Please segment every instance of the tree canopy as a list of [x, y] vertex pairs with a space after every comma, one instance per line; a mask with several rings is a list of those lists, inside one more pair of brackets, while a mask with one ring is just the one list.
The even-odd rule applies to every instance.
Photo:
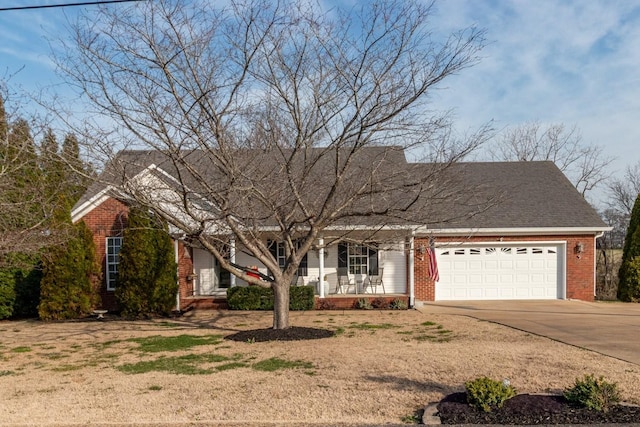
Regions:
[[[484, 45], [484, 32], [473, 27], [442, 36], [433, 32], [429, 24], [433, 5], [417, 1], [380, 1], [323, 9], [323, 5], [304, 1], [233, 1], [216, 8], [208, 1], [183, 2], [161, 0], [117, 8], [103, 7], [77, 21], [66, 54], [56, 59], [70, 81], [82, 90], [90, 110], [103, 118], [82, 137], [108, 164], [113, 176], [126, 177], [139, 168], [134, 156], [114, 154], [123, 149], [144, 149], [174, 170], [169, 187], [165, 176], [155, 175], [119, 186], [124, 193], [155, 212], [214, 255], [222, 267], [252, 284], [266, 285], [228, 262], [229, 241], [233, 238], [272, 272], [275, 301], [274, 328], [288, 328], [289, 285], [304, 255], [329, 228], [343, 227], [346, 233], [365, 218], [375, 218], [378, 228], [401, 221], [417, 224], [435, 220], [427, 204], [447, 197], [455, 198], [446, 168], [482, 144], [489, 135], [486, 126], [464, 138], [455, 137], [448, 114], [435, 112], [429, 106], [430, 94], [447, 78], [475, 64]], [[282, 269], [266, 244], [266, 238], [284, 243], [287, 261]], [[413, 160], [430, 160], [430, 166], [406, 163], [400, 168], [389, 167], [406, 154]], [[408, 196], [397, 204], [397, 194]]]

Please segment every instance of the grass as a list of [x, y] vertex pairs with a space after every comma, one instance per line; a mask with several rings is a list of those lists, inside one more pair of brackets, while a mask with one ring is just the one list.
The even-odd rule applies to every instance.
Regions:
[[305, 369], [313, 369], [314, 365], [310, 362], [300, 361], [302, 360], [292, 361], [288, 361], [275, 357], [273, 358], [267, 359], [256, 363], [252, 366], [254, 370], [269, 372], [285, 369], [296, 369], [300, 368]]
[[[231, 360], [232, 358], [225, 356], [213, 354], [189, 354], [189, 355], [169, 357], [161, 357], [157, 359], [149, 361], [142, 361], [118, 366], [117, 369], [123, 373], [132, 374], [141, 374], [155, 371], [186, 375], [200, 375], [211, 374], [215, 370], [208, 368], [203, 368], [201, 365], [225, 362]], [[233, 357], [240, 357], [237, 354]]]
[[221, 344], [222, 340], [222, 337], [218, 335], [196, 336], [188, 335], [181, 335], [177, 336], [171, 337], [154, 336], [143, 338], [135, 338], [127, 340], [139, 344], [138, 350], [145, 353], [164, 352], [169, 352], [180, 351], [190, 349], [196, 346]]
[[166, 321], [163, 321], [155, 323], [159, 326], [169, 328], [177, 328], [185, 326], [183, 325], [178, 323]]
[[407, 336], [401, 340], [406, 341], [410, 341], [414, 340], [420, 342], [428, 341], [429, 342], [440, 343], [449, 342], [453, 337], [453, 331], [447, 330], [441, 325], [431, 321], [427, 321], [421, 323], [416, 329], [409, 331], [399, 331], [398, 334]]
[[214, 367], [218, 371], [223, 371], [236, 369], [241, 368], [248, 367], [249, 365], [243, 362], [232, 362], [224, 364]]
[[51, 370], [55, 372], [67, 372], [76, 371], [81, 369], [85, 366], [79, 364], [77, 365], [65, 364], [63, 365], [57, 366], [52, 368]]
[[23, 353], [30, 352], [32, 351], [31, 347], [25, 346], [20, 346], [12, 349], [11, 350], [12, 352], [17, 353]]
[[259, 371], [272, 372], [284, 369], [315, 369], [312, 363], [299, 360], [295, 361], [290, 361], [278, 358], [271, 358], [250, 365], [247, 361], [252, 359], [251, 357], [245, 360], [242, 354], [237, 353], [230, 357], [214, 354], [192, 354], [180, 356], [167, 357], [163, 356], [153, 360], [124, 364], [117, 367], [118, 370], [127, 374], [142, 374], [152, 372], [166, 372], [181, 375], [206, 375], [218, 372], [248, 367], [250, 366], [254, 369]]
[[6, 370], [0, 370], [0, 377], [4, 376], [15, 375], [15, 373], [14, 371]]
[[350, 325], [349, 328], [353, 329], [362, 330], [370, 330], [391, 329], [398, 328], [399, 326], [388, 323], [378, 324], [371, 324], [367, 322], [363, 322], [365, 323], [355, 323]]

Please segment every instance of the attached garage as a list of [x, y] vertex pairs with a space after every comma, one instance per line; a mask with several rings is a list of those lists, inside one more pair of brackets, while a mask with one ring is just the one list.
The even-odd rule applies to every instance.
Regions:
[[436, 249], [440, 278], [435, 287], [435, 299], [440, 301], [453, 300], [496, 300], [535, 299], [565, 299], [564, 260], [565, 249], [563, 243], [554, 242], [548, 243], [539, 242], [517, 243], [510, 244], [499, 242], [494, 244], [447, 246]]

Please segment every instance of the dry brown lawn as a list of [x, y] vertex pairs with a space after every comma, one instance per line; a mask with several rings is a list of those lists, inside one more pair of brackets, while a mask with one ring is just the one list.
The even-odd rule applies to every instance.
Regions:
[[[246, 329], [269, 327], [272, 313], [215, 311], [192, 313], [179, 319], [146, 321], [93, 321], [54, 323], [30, 321], [0, 322], [0, 425], [75, 425], [117, 423], [220, 425], [232, 422], [239, 424], [358, 423], [398, 423], [409, 420], [416, 410], [452, 392], [462, 390], [465, 381], [481, 376], [509, 379], [519, 392], [559, 392], [587, 372], [618, 383], [626, 400], [640, 404], [640, 366], [500, 326], [463, 317], [433, 314], [412, 310], [408, 311], [326, 311], [290, 313], [292, 325], [337, 330], [336, 337], [313, 341], [253, 343], [220, 340], [216, 338]], [[200, 345], [180, 350], [155, 352], [143, 345], [152, 337], [175, 337], [184, 335], [201, 338]], [[273, 362], [274, 371], [258, 370], [266, 361]]]

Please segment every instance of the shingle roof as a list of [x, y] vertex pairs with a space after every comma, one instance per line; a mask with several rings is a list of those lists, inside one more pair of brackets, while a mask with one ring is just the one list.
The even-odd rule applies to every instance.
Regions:
[[488, 162], [458, 163], [451, 169], [451, 173], [460, 174], [462, 180], [470, 185], [477, 185], [486, 190], [499, 191], [502, 196], [499, 203], [491, 206], [485, 211], [472, 217], [450, 222], [445, 224], [434, 224], [432, 228], [544, 228], [603, 228], [607, 227], [597, 213], [574, 187], [561, 171], [550, 161], [533, 161], [531, 162]]
[[[406, 213], [399, 215], [391, 222], [399, 225], [416, 223], [417, 213], [422, 217], [428, 217], [428, 229], [477, 228], [607, 228], [596, 211], [589, 205], [557, 167], [551, 162], [471, 162], [454, 164], [434, 175], [433, 187], [429, 188], [410, 186], [387, 197], [382, 196], [376, 203], [391, 206], [407, 203], [421, 191], [420, 196]], [[118, 185], [136, 175], [153, 163], [171, 175], [176, 176], [177, 170], [162, 152], [155, 151], [122, 151], [111, 165], [107, 166], [101, 180], [93, 184], [75, 206], [74, 211], [104, 189], [109, 182]], [[371, 147], [364, 151], [364, 155], [358, 158], [358, 168], [366, 169], [373, 164], [381, 164], [380, 172], [389, 182], [400, 179], [412, 180], [412, 176], [419, 177], [438, 169], [439, 165], [423, 163], [407, 163], [403, 152], [396, 147], [390, 151], [389, 147]], [[273, 178], [282, 172], [273, 153], [262, 155], [253, 150], [234, 157], [246, 160], [248, 173], [264, 173], [265, 177]], [[195, 192], [204, 176], [210, 182], [226, 178], [218, 174], [199, 152], [191, 152], [187, 154], [198, 173], [187, 180]], [[322, 175], [333, 166], [328, 163], [320, 165], [312, 175], [307, 187], [319, 192], [323, 192]], [[347, 220], [353, 224], [374, 226], [378, 220], [374, 214], [369, 216]], [[378, 163], [384, 155], [384, 162]], [[393, 171], [403, 171], [399, 175]]]

